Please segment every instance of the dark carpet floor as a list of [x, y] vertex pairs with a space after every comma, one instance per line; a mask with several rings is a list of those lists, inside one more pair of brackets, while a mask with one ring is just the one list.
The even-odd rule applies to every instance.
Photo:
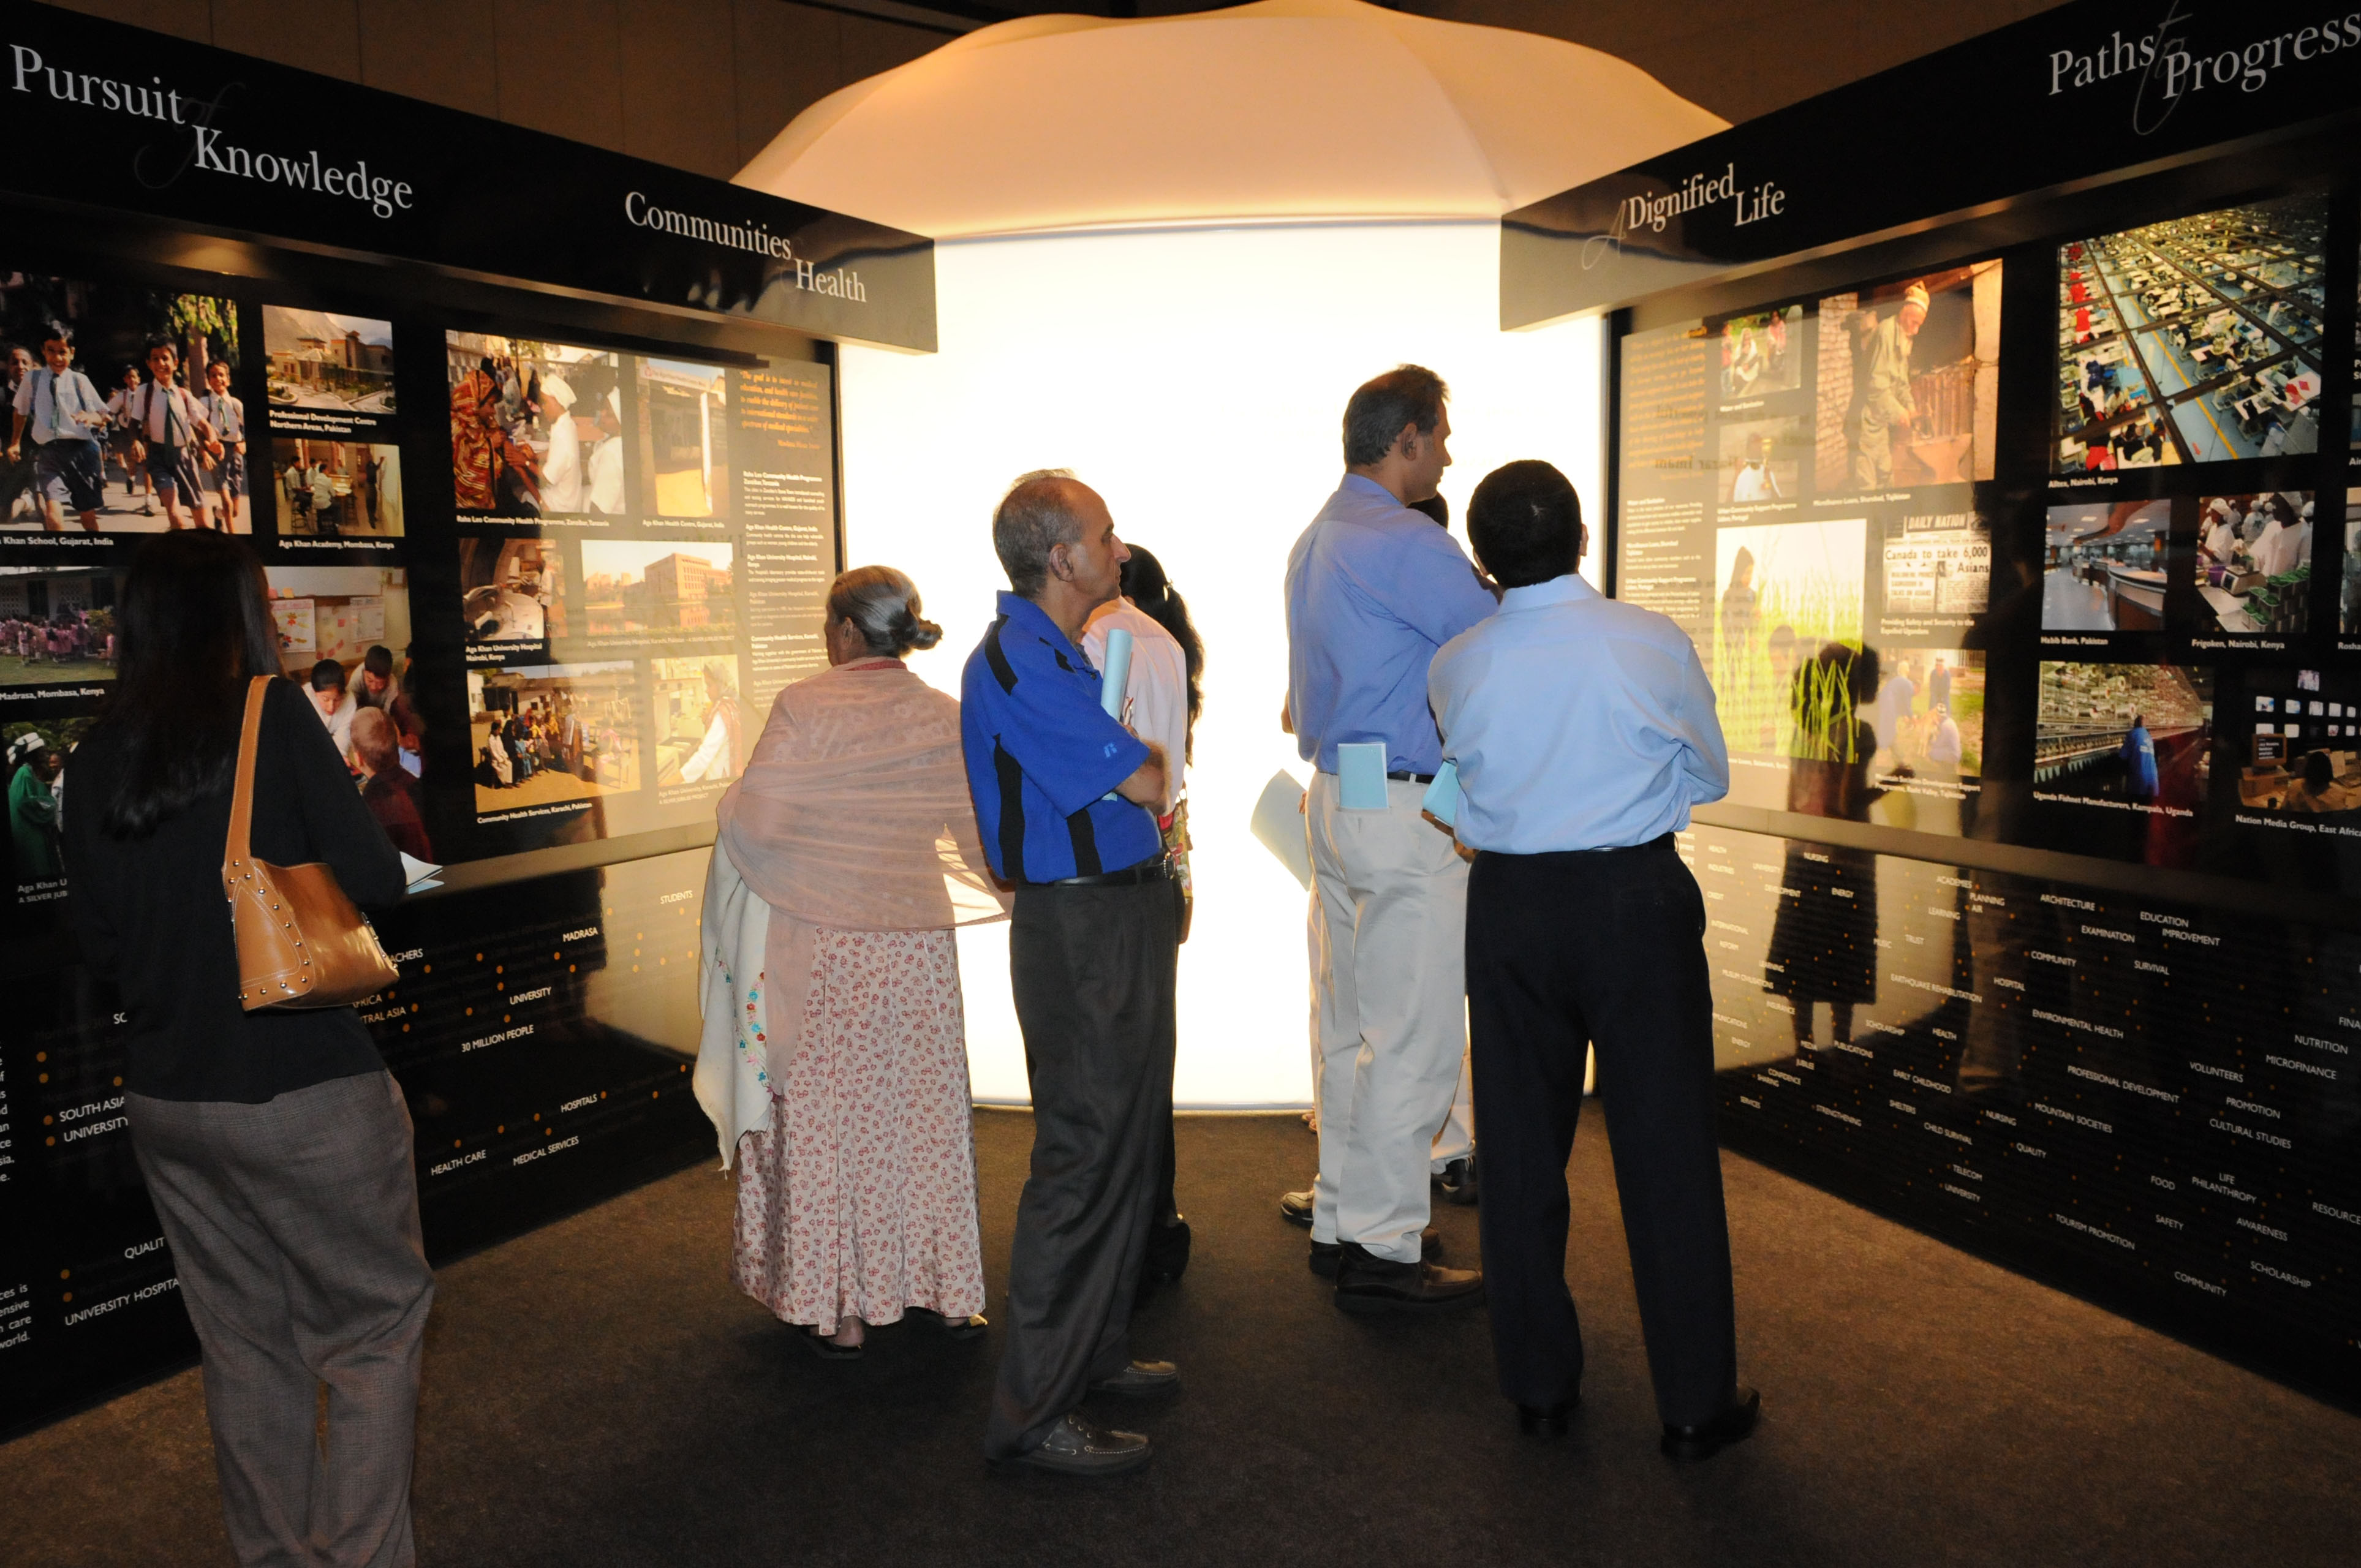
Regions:
[[[1741, 1372], [1765, 1392], [1759, 1436], [1701, 1467], [1661, 1460], [1602, 1127], [1588, 1111], [1574, 1163], [1576, 1217], [1569, 1274], [1587, 1323], [1590, 1373], [1573, 1435], [1553, 1444], [1523, 1440], [1494, 1389], [1484, 1317], [1372, 1321], [1335, 1312], [1272, 1201], [1312, 1169], [1312, 1141], [1295, 1117], [1188, 1118], [1181, 1125], [1181, 1198], [1199, 1238], [1191, 1273], [1142, 1312], [1136, 1347], [1181, 1362], [1188, 1387], [1172, 1403], [1100, 1409], [1155, 1435], [1160, 1454], [1142, 1474], [1096, 1485], [989, 1472], [979, 1453], [996, 1341], [953, 1343], [912, 1327], [880, 1330], [862, 1363], [823, 1365], [728, 1283], [730, 1182], [708, 1168], [683, 1173], [445, 1269], [430, 1335], [416, 1496], [421, 1561], [431, 1568], [501, 1564], [1391, 1563], [1834, 1564], [2353, 1564], [2361, 1546], [2361, 1420], [1898, 1227], [1735, 1156], [1725, 1157], [1738, 1274]], [[192, 1371], [0, 1447], [0, 1561], [47, 1567], [226, 1562], [196, 1374]], [[986, 1261], [998, 1277], [1031, 1130], [1022, 1113], [979, 1114]], [[1437, 1216], [1454, 1258], [1475, 1255], [1475, 1212], [1445, 1208]]]

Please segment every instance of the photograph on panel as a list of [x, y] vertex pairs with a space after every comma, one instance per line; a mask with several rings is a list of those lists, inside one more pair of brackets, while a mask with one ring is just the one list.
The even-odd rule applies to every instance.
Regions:
[[561, 548], [555, 542], [538, 539], [471, 538], [459, 541], [465, 634], [468, 649], [538, 645], [566, 635], [566, 608], [559, 586], [562, 573]]
[[8, 433], [0, 467], [0, 532], [153, 532], [191, 526], [251, 532], [244, 469], [247, 444], [244, 406], [235, 390], [240, 352], [236, 306], [218, 297], [16, 272], [0, 272], [0, 376], [5, 376]]
[[477, 807], [479, 817], [637, 790], [641, 784], [637, 668], [633, 662], [622, 661], [469, 671], [467, 677]]
[[2247, 700], [2223, 720], [2233, 752], [2242, 752], [2238, 804], [2250, 810], [2304, 815], [2361, 811], [2361, 675], [2336, 670], [2250, 670], [2246, 678]]
[[1883, 529], [1880, 637], [1919, 637], [1940, 630], [1965, 629], [1989, 608], [1992, 583], [1992, 537], [1984, 518], [1975, 511], [1912, 513], [1886, 521]]
[[1797, 389], [1801, 386], [1803, 309], [1799, 304], [1731, 318], [1721, 323], [1719, 334], [1720, 395], [1723, 404]]
[[1807, 698], [1804, 670], [1828, 646], [1861, 646], [1866, 521], [1851, 520], [1735, 526], [1717, 531], [1715, 576], [1718, 592], [1706, 656], [1727, 741], [1733, 751], [1769, 754], [1784, 753]]
[[114, 679], [116, 672], [115, 573], [101, 567], [0, 565], [0, 687], [70, 685]]
[[664, 359], [641, 359], [635, 364], [643, 514], [653, 518], [702, 518], [724, 515], [730, 510], [728, 389], [726, 372], [719, 367]]
[[1810, 455], [1811, 439], [1808, 422], [1799, 416], [1722, 423], [1718, 431], [1719, 471], [1716, 498], [1723, 506], [1744, 506], [1796, 499], [1804, 490], [1803, 463]]
[[733, 588], [734, 546], [724, 541], [624, 541], [592, 539], [580, 543], [584, 584], [583, 616], [588, 636], [607, 645], [672, 645], [730, 637], [737, 629]]
[[2059, 350], [2054, 472], [2070, 473], [2308, 453], [2318, 449], [2328, 203], [2323, 196], [2303, 196], [2218, 210], [2068, 243], [2059, 248]]
[[650, 663], [657, 783], [661, 786], [716, 784], [737, 777], [753, 737], [740, 691], [739, 662], [735, 655], [654, 658]]
[[2047, 509], [2041, 628], [2044, 631], [2099, 633], [2159, 631], [2165, 628], [2168, 540], [2171, 502], [2158, 499], [2055, 506]]
[[271, 441], [269, 482], [275, 494], [281, 537], [343, 538], [394, 538], [404, 534], [399, 451], [396, 445], [280, 436]]
[[2361, 634], [2361, 488], [2348, 488], [2345, 493], [2345, 508], [2343, 530], [2343, 549], [2339, 591], [2339, 633], [2346, 638]]
[[416, 778], [422, 767], [418, 726], [403, 698], [412, 634], [405, 570], [392, 566], [270, 566], [266, 572], [283, 672], [298, 683], [373, 808], [390, 829], [415, 816]]
[[270, 422], [275, 432], [343, 434], [358, 425], [391, 421], [396, 411], [393, 343], [391, 323], [368, 317], [267, 304], [262, 308]]
[[1982, 651], [1949, 649], [1887, 649], [1881, 655], [1881, 674], [1869, 718], [1878, 740], [1871, 768], [1872, 780], [1883, 785], [1896, 779], [1919, 780], [1942, 787], [1981, 776], [1984, 697], [1984, 656]]
[[2197, 546], [2192, 555], [2195, 618], [2188, 630], [2199, 635], [2227, 634], [2301, 633], [2307, 630], [2312, 572], [2314, 500], [2312, 491], [2282, 491], [2202, 498], [2200, 501]]
[[446, 366], [456, 504], [463, 518], [620, 517], [626, 510], [620, 459], [620, 356], [601, 350], [517, 337], [446, 331]]
[[1997, 397], [2002, 265], [1991, 259], [1824, 298], [1818, 303], [1817, 386], [1819, 412], [1815, 486], [1822, 496], [1983, 479], [1993, 477]]
[[0, 772], [5, 772], [7, 807], [10, 883], [19, 902], [63, 897], [65, 885], [60, 835], [60, 814], [73, 751], [96, 721], [95, 714], [22, 718], [0, 725]]
[[2175, 665], [2044, 661], [2040, 665], [2036, 734], [2035, 780], [2037, 799], [2078, 800], [2134, 809], [2191, 814], [2206, 796], [2213, 718], [2213, 673], [2209, 668]]

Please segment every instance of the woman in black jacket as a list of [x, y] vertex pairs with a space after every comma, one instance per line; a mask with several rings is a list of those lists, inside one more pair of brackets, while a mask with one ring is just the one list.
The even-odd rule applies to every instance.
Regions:
[[[193, 530], [154, 538], [133, 562], [119, 610], [120, 676], [101, 718], [72, 757], [62, 821], [72, 921], [89, 965], [120, 992], [131, 1136], [201, 1343], [207, 1408], [229, 1537], [242, 1562], [401, 1564], [413, 1561], [409, 1498], [421, 1342], [434, 1288], [421, 1244], [410, 1115], [367, 1030], [351, 1008], [243, 1012], [234, 933], [221, 874], [241, 718], [250, 676], [281, 674], [261, 568], [245, 545], [224, 534]], [[361, 907], [390, 905], [404, 889], [399, 856], [365, 806], [316, 712], [293, 683], [274, 679], [265, 702], [257, 752], [251, 847], [257, 859], [285, 865], [324, 861]], [[321, 1383], [327, 1385], [325, 1453], [314, 1431]]]

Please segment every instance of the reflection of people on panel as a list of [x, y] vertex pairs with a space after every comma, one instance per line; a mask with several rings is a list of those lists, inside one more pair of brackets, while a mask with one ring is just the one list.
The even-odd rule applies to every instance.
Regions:
[[[1764, 989], [1794, 1002], [1793, 1030], [1800, 1052], [1814, 1050], [1814, 1004], [1829, 1003], [1832, 1043], [1839, 1048], [1851, 1045], [1853, 1008], [1876, 1001], [1877, 857], [1870, 850], [1839, 845], [1812, 848], [1790, 839], [1784, 857], [1780, 895], [1766, 960]], [[1828, 642], [1790, 679], [1788, 707], [1795, 718], [1786, 809], [1801, 814], [1866, 822], [1872, 804], [1883, 793], [1870, 784], [1870, 763], [1880, 739], [1868, 716], [1882, 688], [1876, 650]]]
[[1012, 587], [961, 674], [963, 765], [993, 872], [1017, 885], [1010, 942], [1011, 981], [1035, 1111], [1031, 1175], [1019, 1200], [1008, 1275], [1008, 1332], [984, 1439], [988, 1458], [1071, 1475], [1117, 1474], [1149, 1461], [1147, 1437], [1093, 1426], [1078, 1409], [1090, 1391], [1145, 1397], [1178, 1387], [1176, 1366], [1132, 1358], [1128, 1332], [1156, 1192], [1160, 1132], [1176, 1045], [1175, 989], [1180, 902], [1152, 813], [1166, 795], [1164, 757], [1102, 709], [1101, 679], [1077, 644], [1091, 611], [1117, 595], [1126, 554], [1104, 499], [1067, 473], [1038, 472], [1019, 477], [994, 513], [993, 543]]
[[1477, 487], [1467, 511], [1470, 543], [1503, 592], [1499, 613], [1450, 641], [1433, 659], [1426, 689], [1459, 781], [1455, 833], [1477, 854], [1466, 889], [1466, 982], [1486, 1179], [1480, 1215], [1499, 1382], [1529, 1433], [1559, 1434], [1578, 1397], [1584, 1365], [1579, 1320], [1565, 1280], [1566, 1167], [1579, 1118], [1587, 1051], [1595, 1048], [1665, 1453], [1703, 1459], [1753, 1430], [1759, 1399], [1736, 1381], [1733, 1290], [1714, 1116], [1713, 999], [1704, 948], [1705, 901], [1674, 845], [1694, 806], [1723, 797], [1730, 776], [1713, 694], [1694, 645], [1666, 616], [1605, 598], [1576, 574], [1586, 541], [1575, 489], [1553, 466], [1527, 460], [1496, 470]]
[[2144, 722], [2144, 715], [2136, 715], [2118, 752], [2125, 770], [2126, 794], [2133, 801], [2147, 802], [2156, 800], [2159, 791], [2158, 773], [2154, 741]]
[[563, 513], [578, 512], [584, 509], [585, 477], [580, 449], [580, 435], [571, 412], [577, 396], [564, 377], [553, 372], [540, 381], [540, 412], [549, 432], [549, 447], [544, 460], [541, 495], [545, 510]]
[[[1495, 610], [1496, 602], [1452, 537], [1405, 503], [1435, 492], [1449, 459], [1445, 384], [1430, 369], [1402, 365], [1355, 390], [1342, 421], [1346, 475], [1291, 550], [1286, 577], [1290, 717], [1301, 756], [1317, 767], [1305, 806], [1322, 936], [1314, 970], [1322, 1068], [1316, 1078], [1320, 1163], [1312, 1200], [1312, 1266], [1336, 1270], [1336, 1305], [1346, 1310], [1418, 1309], [1481, 1301], [1481, 1273], [1437, 1266], [1426, 1258], [1433, 1140], [1449, 1113], [1466, 1050], [1462, 950], [1467, 868], [1449, 839], [1424, 820], [1421, 801], [1442, 759], [1424, 681], [1435, 650]], [[1384, 805], [1345, 806], [1338, 778], [1340, 743], [1382, 744]], [[1300, 1216], [1301, 1199], [1289, 1194], [1281, 1212]]]
[[1733, 556], [1730, 580], [1721, 598], [1716, 677], [1727, 696], [1736, 695], [1730, 688], [1743, 668], [1758, 611], [1758, 594], [1752, 584], [1756, 564], [1750, 548], [1740, 546]]
[[1734, 478], [1731, 501], [1735, 504], [1784, 499], [1783, 494], [1770, 467], [1768, 439], [1757, 433], [1747, 437], [1744, 459]]
[[741, 733], [742, 726], [741, 703], [727, 669], [717, 662], [708, 661], [703, 670], [708, 706], [704, 714], [705, 733], [697, 749], [681, 766], [680, 776], [683, 783], [719, 782], [732, 777], [742, 751]]
[[450, 419], [456, 505], [463, 510], [489, 512], [496, 509], [502, 472], [511, 473], [527, 499], [539, 503], [539, 463], [531, 451], [511, 438], [501, 420], [501, 389], [493, 374], [493, 363], [486, 357], [450, 390]]
[[733, 1273], [738, 1284], [829, 1360], [860, 1356], [867, 1326], [914, 1317], [963, 1339], [983, 1332], [985, 1298], [955, 926], [1005, 918], [1007, 905], [988, 874], [962, 765], [959, 703], [928, 685], [900, 661], [940, 641], [906, 575], [870, 565], [840, 576], [829, 589], [824, 635], [830, 668], [781, 690], [741, 778], [723, 797], [703, 917], [705, 1025], [697, 1087], [738, 1173]]
[[1916, 410], [1910, 384], [1910, 359], [1915, 339], [1927, 316], [1931, 295], [1923, 284], [1914, 280], [1905, 290], [1900, 310], [1881, 319], [1873, 310], [1864, 310], [1850, 317], [1857, 404], [1851, 468], [1852, 485], [1860, 490], [1889, 488], [1894, 478], [1892, 444], [1897, 431], [1905, 441]]

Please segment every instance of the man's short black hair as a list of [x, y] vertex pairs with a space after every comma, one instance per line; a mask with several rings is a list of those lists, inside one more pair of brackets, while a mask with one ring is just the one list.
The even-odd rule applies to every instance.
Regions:
[[1435, 430], [1449, 395], [1447, 386], [1435, 372], [1406, 363], [1363, 384], [1350, 398], [1342, 425], [1345, 457], [1347, 466], [1367, 466], [1382, 461], [1407, 425], [1424, 434]]
[[390, 679], [392, 674], [392, 656], [389, 649], [381, 645], [372, 645], [364, 655], [363, 665], [368, 673], [381, 679]]
[[1580, 504], [1573, 486], [1556, 467], [1538, 459], [1509, 463], [1487, 476], [1475, 489], [1466, 515], [1468, 535], [1478, 561], [1503, 588], [1541, 584], [1576, 569], [1582, 529]]
[[346, 672], [341, 663], [334, 659], [323, 659], [316, 663], [311, 672], [309, 681], [311, 688], [315, 691], [344, 690], [347, 684]]
[[44, 324], [39, 334], [40, 345], [44, 346], [49, 342], [57, 341], [70, 347], [74, 345], [75, 335], [72, 328], [62, 322], [52, 320]]
[[173, 337], [167, 334], [149, 334], [145, 341], [144, 356], [151, 356], [159, 349], [170, 349], [177, 358], [179, 355], [179, 345]]

